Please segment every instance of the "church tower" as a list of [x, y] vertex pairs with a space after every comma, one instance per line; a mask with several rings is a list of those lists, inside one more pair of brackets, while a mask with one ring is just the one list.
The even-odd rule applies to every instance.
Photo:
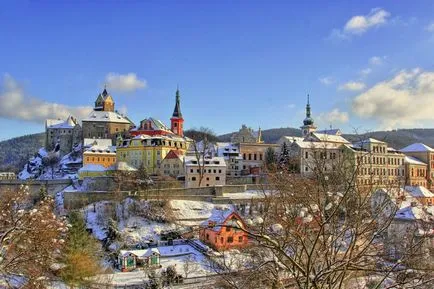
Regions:
[[171, 131], [177, 135], [182, 136], [183, 136], [183, 126], [184, 120], [182, 116], [180, 105], [180, 97], [179, 88], [177, 88], [176, 95], [176, 102], [173, 114], [171, 119]]
[[309, 99], [309, 95], [307, 95], [306, 115], [306, 117], [303, 121], [303, 126], [299, 127], [302, 129], [302, 136], [305, 137], [309, 135], [312, 132], [316, 131], [317, 127], [314, 125], [314, 121], [312, 117], [311, 116], [311, 111]]
[[113, 112], [114, 110], [114, 106], [115, 104], [111, 95], [107, 92], [106, 88], [104, 88], [103, 92], [99, 94], [95, 102], [95, 106], [94, 110], [97, 111], [109, 111]]

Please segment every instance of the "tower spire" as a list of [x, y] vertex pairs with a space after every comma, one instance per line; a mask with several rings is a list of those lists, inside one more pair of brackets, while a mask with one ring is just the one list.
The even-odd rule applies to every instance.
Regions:
[[310, 100], [310, 98], [309, 94], [307, 94], [307, 98], [306, 113], [306, 117], [310, 118], [311, 116]]
[[174, 111], [172, 117], [182, 118], [182, 115], [180, 107], [180, 97], [179, 86], [177, 86], [176, 95], [176, 101]]

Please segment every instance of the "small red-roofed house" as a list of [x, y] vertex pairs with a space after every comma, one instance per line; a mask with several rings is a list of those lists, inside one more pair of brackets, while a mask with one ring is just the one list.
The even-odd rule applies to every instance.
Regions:
[[221, 251], [233, 248], [242, 248], [248, 246], [248, 234], [240, 229], [246, 229], [246, 225], [241, 217], [231, 209], [220, 209], [214, 208], [210, 218], [202, 223], [199, 235], [200, 240], [216, 250]]
[[171, 150], [165, 157], [161, 163], [160, 168], [160, 173], [165, 176], [178, 177], [176, 176], [184, 175], [184, 157], [181, 151], [173, 150]]

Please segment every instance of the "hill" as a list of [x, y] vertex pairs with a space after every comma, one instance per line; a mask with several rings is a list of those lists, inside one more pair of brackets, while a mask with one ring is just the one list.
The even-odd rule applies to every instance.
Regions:
[[17, 172], [21, 170], [30, 157], [35, 155], [42, 146], [44, 146], [45, 137], [45, 133], [38, 133], [14, 138], [0, 142], [0, 171], [10, 171]]
[[[388, 143], [392, 148], [400, 149], [412, 143], [421, 142], [434, 148], [434, 129], [397, 129], [399, 130], [385, 131], [377, 131], [356, 135], [358, 134], [345, 134], [342, 136], [350, 141], [355, 141], [369, 137], [371, 137]], [[301, 136], [301, 130], [294, 128], [276, 128], [262, 131], [263, 140], [267, 143], [276, 143], [279, 138], [283, 136]], [[219, 135], [219, 141], [229, 141], [233, 133], [227, 133], [229, 134]]]

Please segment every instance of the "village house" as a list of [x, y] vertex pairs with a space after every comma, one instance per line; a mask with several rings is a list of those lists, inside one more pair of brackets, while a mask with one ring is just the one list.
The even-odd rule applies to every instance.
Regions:
[[160, 168], [160, 173], [165, 176], [168, 176], [176, 178], [176, 177], [184, 175], [184, 157], [181, 153], [176, 150], [171, 150], [166, 156], [161, 163]]
[[121, 250], [118, 256], [118, 260], [119, 268], [122, 272], [130, 271], [135, 269], [139, 267], [151, 267], [158, 268], [160, 265], [160, 258], [161, 254], [158, 248], [149, 248], [144, 250]]
[[222, 186], [226, 184], [226, 163], [223, 157], [215, 157], [209, 158], [199, 157], [199, 159], [193, 156], [186, 156], [185, 159], [184, 169], [185, 173], [185, 187], [188, 188], [202, 187], [217, 186]]
[[219, 251], [235, 248], [245, 248], [248, 244], [248, 237], [247, 233], [240, 229], [246, 229], [246, 225], [241, 217], [231, 209], [223, 209], [215, 208], [212, 212], [211, 218], [201, 224], [199, 235], [200, 240], [204, 243]]
[[242, 166], [242, 158], [240, 152], [239, 146], [233, 143], [217, 142], [215, 145], [215, 155], [219, 157], [223, 157], [226, 163], [226, 169], [227, 167], [226, 173], [228, 177], [237, 177], [241, 176]]

